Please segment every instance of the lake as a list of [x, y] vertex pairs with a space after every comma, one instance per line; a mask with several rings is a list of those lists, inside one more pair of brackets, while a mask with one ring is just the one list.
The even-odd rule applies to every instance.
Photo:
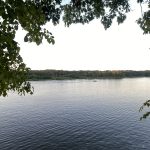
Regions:
[[7, 98], [0, 97], [0, 150], [150, 150], [150, 118], [141, 121], [139, 120], [142, 115], [138, 110], [145, 100], [150, 99], [150, 78], [124, 78], [126, 79], [82, 80], [45, 81], [37, 81], [31, 82], [35, 89], [34, 95], [19, 96], [15, 93], [10, 93]]

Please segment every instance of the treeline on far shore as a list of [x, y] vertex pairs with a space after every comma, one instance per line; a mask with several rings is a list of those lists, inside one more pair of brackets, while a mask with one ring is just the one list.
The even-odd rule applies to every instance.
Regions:
[[150, 70], [142, 71], [124, 70], [115, 70], [97, 71], [98, 70], [92, 71], [82, 71], [84, 70], [78, 71], [74, 71], [56, 70], [30, 70], [28, 74], [28, 80], [57, 80], [74, 79], [96, 79], [113, 78], [122, 78], [129, 77], [127, 78], [138, 77], [150, 77]]

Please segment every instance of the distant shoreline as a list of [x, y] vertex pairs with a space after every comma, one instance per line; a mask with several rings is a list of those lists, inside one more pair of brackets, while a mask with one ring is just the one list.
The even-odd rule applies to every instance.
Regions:
[[84, 79], [118, 79], [129, 78], [146, 77], [150, 77], [150, 70], [141, 71], [127, 70], [110, 70], [102, 71], [94, 70], [92, 71], [88, 70], [84, 71], [82, 70], [78, 71], [74, 71], [58, 70], [30, 70], [28, 74], [28, 80], [31, 81], [49, 80], [67, 80]]

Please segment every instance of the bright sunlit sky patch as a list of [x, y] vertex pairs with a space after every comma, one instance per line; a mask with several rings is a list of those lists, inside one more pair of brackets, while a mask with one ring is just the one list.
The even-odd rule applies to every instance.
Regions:
[[143, 35], [143, 33], [139, 26], [136, 23], [136, 19], [141, 16], [141, 11], [132, 11], [128, 16], [124, 23], [118, 26], [116, 22], [113, 23], [112, 27], [105, 31], [99, 20], [95, 20], [88, 24], [84, 25], [78, 24], [69, 26], [69, 28], [65, 27], [63, 22], [56, 26], [51, 25], [50, 23], [46, 25], [47, 29], [52, 32], [55, 38], [55, 45], [50, 45], [44, 41], [40, 46], [35, 45], [37, 44], [31, 43], [31, 44], [23, 42], [24, 36], [25, 35], [23, 31], [19, 31], [16, 38], [20, 44], [21, 48], [21, 55], [29, 68], [34, 69], [51, 69], [74, 70], [150, 70], [150, 35]]

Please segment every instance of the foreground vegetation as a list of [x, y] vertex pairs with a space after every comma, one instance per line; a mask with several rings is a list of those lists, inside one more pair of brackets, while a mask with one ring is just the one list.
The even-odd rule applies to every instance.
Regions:
[[73, 79], [93, 79], [110, 78], [117, 78], [134, 77], [150, 77], [150, 71], [148, 70], [144, 71], [140, 71], [124, 70], [118, 70], [108, 71], [110, 70], [104, 71], [96, 71], [98, 70], [92, 71], [74, 71], [56, 70], [31, 70], [28, 75], [28, 80], [56, 80]]

